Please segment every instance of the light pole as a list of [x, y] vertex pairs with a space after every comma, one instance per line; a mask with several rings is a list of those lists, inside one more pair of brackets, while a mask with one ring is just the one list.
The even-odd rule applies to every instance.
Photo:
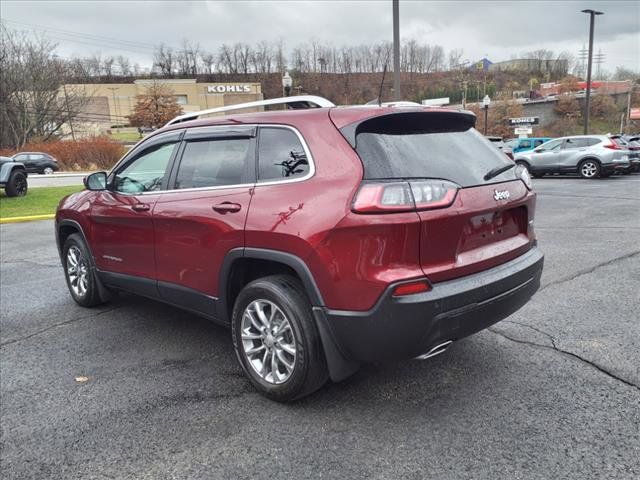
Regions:
[[399, 0], [392, 0], [393, 20], [393, 39], [394, 81], [394, 98], [397, 102], [402, 100], [401, 92], [400, 73], [400, 45], [399, 22]]
[[584, 126], [584, 134], [587, 135], [589, 127], [590, 107], [591, 81], [593, 48], [594, 24], [595, 16], [604, 14], [604, 13], [590, 9], [581, 10], [582, 13], [588, 13], [590, 16], [589, 45], [588, 56], [586, 96], [585, 104], [586, 110]]
[[484, 134], [486, 137], [487, 133], [488, 113], [488, 111], [490, 103], [490, 97], [486, 94], [483, 99], [484, 117]]
[[289, 73], [290, 72], [286, 71], [282, 78], [283, 96], [287, 97], [288, 96], [290, 95], [292, 87], [292, 78]]

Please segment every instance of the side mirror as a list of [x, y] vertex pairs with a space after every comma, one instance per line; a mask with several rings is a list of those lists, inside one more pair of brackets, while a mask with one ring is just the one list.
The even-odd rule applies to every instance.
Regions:
[[107, 180], [107, 172], [101, 171], [89, 175], [83, 179], [84, 186], [89, 190], [93, 191], [97, 191], [106, 190]]

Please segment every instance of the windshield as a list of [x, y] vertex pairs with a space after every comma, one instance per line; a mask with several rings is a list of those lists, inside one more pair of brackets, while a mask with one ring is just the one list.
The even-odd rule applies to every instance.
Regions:
[[357, 151], [364, 165], [365, 179], [420, 178], [437, 178], [452, 181], [463, 187], [502, 182], [515, 179], [513, 171], [506, 171], [488, 180], [483, 179], [488, 172], [513, 163], [505, 155], [498, 150], [473, 127], [463, 131], [430, 132], [391, 134], [380, 132], [362, 132], [357, 135]]

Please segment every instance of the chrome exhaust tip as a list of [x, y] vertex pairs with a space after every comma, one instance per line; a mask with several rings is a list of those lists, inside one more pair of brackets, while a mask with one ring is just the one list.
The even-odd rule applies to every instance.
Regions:
[[434, 347], [427, 352], [414, 358], [417, 360], [425, 360], [445, 352], [450, 346], [453, 342], [451, 339]]

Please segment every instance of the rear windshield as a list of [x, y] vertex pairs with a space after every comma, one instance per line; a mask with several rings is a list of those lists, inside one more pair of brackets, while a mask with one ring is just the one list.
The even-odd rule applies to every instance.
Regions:
[[462, 131], [430, 132], [426, 131], [406, 133], [364, 132], [358, 133], [356, 137], [356, 150], [364, 164], [364, 179], [416, 178], [436, 178], [449, 180], [465, 187], [502, 182], [515, 179], [513, 168], [487, 181], [483, 178], [489, 171], [512, 163], [505, 155], [496, 148], [473, 127]]

